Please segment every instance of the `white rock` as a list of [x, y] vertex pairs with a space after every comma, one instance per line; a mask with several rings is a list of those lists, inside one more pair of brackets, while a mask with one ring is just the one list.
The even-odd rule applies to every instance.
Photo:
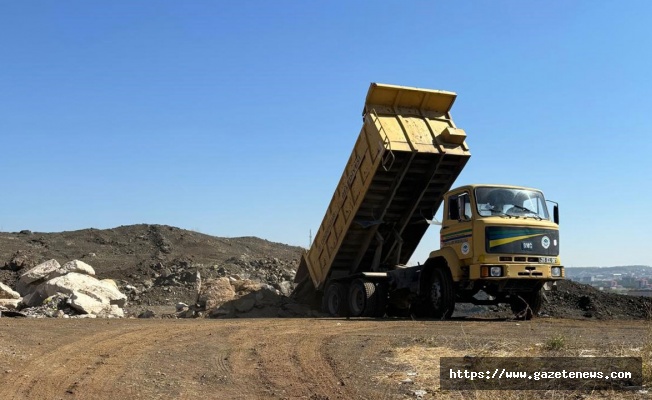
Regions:
[[40, 280], [44, 279], [51, 273], [61, 268], [60, 264], [54, 259], [51, 259], [33, 268], [22, 274], [17, 284], [17, 291], [24, 295], [28, 294], [29, 286], [30, 284]]
[[78, 273], [93, 276], [95, 275], [95, 271], [90, 265], [78, 260], [73, 260], [61, 266], [56, 260], [52, 259], [41, 264], [23, 274], [17, 284], [17, 290], [25, 296], [35, 290], [34, 286], [44, 281], [48, 281], [57, 277], [63, 276], [69, 273]]
[[13, 290], [8, 286], [0, 282], [0, 299], [18, 299], [21, 297], [19, 293]]
[[[95, 272], [92, 266], [82, 261], [78, 260], [73, 260], [64, 264], [61, 269], [61, 272], [65, 272], [61, 275], [71, 272], [75, 272], [95, 276]], [[57, 276], [48, 276], [49, 280]]]
[[111, 284], [83, 274], [72, 272], [65, 275], [50, 280], [41, 285], [43, 291], [46, 297], [59, 293], [66, 294], [71, 296], [77, 293], [88, 296], [103, 304], [114, 304], [120, 307], [125, 305], [127, 297]]
[[4, 307], [8, 309], [17, 309], [19, 304], [22, 300], [22, 299], [18, 298], [20, 299], [0, 299], [0, 307]]
[[107, 304], [97, 300], [97, 299], [85, 294], [77, 292], [74, 292], [71, 296], [71, 307], [83, 313], [96, 315], [100, 317], [124, 317], [124, 312], [117, 304]]
[[112, 279], [102, 279], [101, 282], [103, 282], [112, 286], [117, 289], [118, 289], [118, 286], [116, 282]]

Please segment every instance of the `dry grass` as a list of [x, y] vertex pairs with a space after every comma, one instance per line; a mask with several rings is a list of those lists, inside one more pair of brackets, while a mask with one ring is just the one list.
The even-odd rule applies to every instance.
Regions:
[[[393, 373], [378, 378], [382, 381], [399, 385], [406, 385], [406, 391], [419, 399], [472, 399], [476, 400], [503, 399], [511, 400], [526, 399], [652, 399], [652, 324], [652, 320], [646, 336], [638, 345], [617, 340], [617, 335], [613, 335], [608, 339], [591, 341], [582, 337], [580, 332], [570, 331], [557, 333], [547, 337], [539, 337], [535, 334], [527, 340], [506, 335], [504, 339], [498, 340], [479, 341], [460, 324], [460, 334], [458, 338], [443, 341], [436, 336], [418, 339], [410, 346], [395, 349], [388, 361], [398, 367]], [[465, 357], [463, 356], [486, 357], [608, 357], [630, 356], [643, 358], [643, 387], [650, 392], [636, 390], [631, 392], [613, 391], [587, 392], [561, 391], [515, 391], [474, 390], [462, 391], [440, 390], [440, 357]], [[413, 393], [424, 394], [419, 390], [425, 390], [425, 395], [418, 396]]]
[[544, 350], [551, 351], [557, 351], [562, 350], [565, 346], [566, 340], [564, 336], [562, 335], [554, 335], [556, 336], [550, 338], [544, 343], [543, 348]]

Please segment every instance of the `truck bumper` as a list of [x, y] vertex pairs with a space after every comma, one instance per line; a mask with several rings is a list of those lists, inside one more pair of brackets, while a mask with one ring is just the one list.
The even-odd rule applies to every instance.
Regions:
[[560, 280], [565, 279], [565, 271], [563, 266], [542, 264], [478, 264], [469, 266], [469, 280], [504, 280], [508, 279], [539, 280]]

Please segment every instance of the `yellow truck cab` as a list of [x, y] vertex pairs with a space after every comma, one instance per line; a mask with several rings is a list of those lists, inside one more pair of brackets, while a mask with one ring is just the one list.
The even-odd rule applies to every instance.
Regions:
[[[443, 220], [440, 235], [440, 249], [431, 253], [426, 264], [430, 267], [446, 267], [454, 284], [456, 301], [483, 304], [509, 303], [516, 314], [524, 313], [526, 318], [538, 312], [541, 306], [541, 290], [547, 282], [552, 282], [564, 278], [564, 270], [559, 257], [559, 214], [557, 204], [550, 213], [543, 193], [537, 189], [503, 185], [467, 185], [450, 191], [445, 195]], [[473, 297], [481, 290], [490, 295], [493, 299], [478, 300]], [[447, 314], [452, 313], [452, 307], [442, 304], [450, 309]], [[430, 275], [427, 269], [423, 273]], [[426, 290], [433, 288], [421, 287]]]

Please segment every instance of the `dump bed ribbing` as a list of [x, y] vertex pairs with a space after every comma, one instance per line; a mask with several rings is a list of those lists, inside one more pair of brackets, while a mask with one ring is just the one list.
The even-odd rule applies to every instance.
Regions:
[[309, 250], [303, 254], [296, 280], [300, 281], [309, 274], [316, 288], [321, 290], [327, 277], [335, 278], [363, 271], [380, 271], [394, 265], [407, 263], [428, 228], [427, 220], [432, 219], [441, 204], [444, 194], [449, 190], [470, 156], [464, 131], [455, 127], [449, 112], [456, 97], [456, 93], [379, 84], [371, 84], [363, 110], [364, 122], [360, 134], [319, 229]]

